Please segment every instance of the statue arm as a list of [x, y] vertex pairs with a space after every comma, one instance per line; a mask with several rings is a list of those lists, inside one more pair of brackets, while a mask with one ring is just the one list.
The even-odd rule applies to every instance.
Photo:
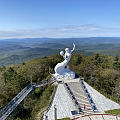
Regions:
[[61, 55], [63, 54], [60, 55], [65, 59], [65, 54]]
[[65, 59], [65, 55], [63, 55], [64, 60]]
[[71, 53], [75, 50], [75, 44], [73, 42], [73, 50], [72, 48]]

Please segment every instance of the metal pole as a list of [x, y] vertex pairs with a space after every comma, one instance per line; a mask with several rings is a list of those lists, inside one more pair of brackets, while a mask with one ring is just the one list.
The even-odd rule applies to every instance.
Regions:
[[57, 109], [55, 104], [54, 107], [54, 120], [57, 120]]
[[45, 116], [45, 120], [48, 120], [48, 116], [46, 114]]
[[87, 116], [91, 119], [89, 120], [93, 120], [89, 117], [91, 116]]
[[103, 120], [105, 120], [103, 116], [102, 114], [102, 116]]
[[116, 119], [118, 120], [118, 117], [116, 115]]
[[30, 76], [31, 83], [32, 85], [32, 76]]

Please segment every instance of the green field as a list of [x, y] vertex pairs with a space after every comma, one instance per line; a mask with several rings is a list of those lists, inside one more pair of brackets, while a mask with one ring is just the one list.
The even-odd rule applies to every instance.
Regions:
[[105, 111], [105, 113], [107, 113], [115, 115], [120, 115], [120, 109], [115, 109], [113, 110]]

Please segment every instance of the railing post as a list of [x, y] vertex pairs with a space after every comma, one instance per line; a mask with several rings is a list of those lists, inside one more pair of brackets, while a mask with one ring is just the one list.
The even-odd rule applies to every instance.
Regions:
[[90, 120], [93, 120], [89, 117], [91, 116], [88, 116]]
[[48, 120], [48, 116], [46, 114], [45, 116], [45, 120]]
[[116, 120], [118, 120], [118, 117], [116, 115]]
[[32, 86], [32, 76], [30, 76], [30, 77], [31, 82], [30, 80], [31, 84]]
[[57, 109], [55, 104], [54, 107], [54, 120], [57, 120]]
[[103, 120], [105, 120], [103, 116], [102, 114], [102, 116]]

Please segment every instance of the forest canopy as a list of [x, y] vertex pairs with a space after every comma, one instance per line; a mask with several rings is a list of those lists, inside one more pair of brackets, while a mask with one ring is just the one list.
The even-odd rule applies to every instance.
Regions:
[[[100, 92], [109, 98], [119, 103], [120, 103], [120, 59], [117, 57], [99, 54], [95, 54], [91, 56], [85, 56], [81, 54], [77, 53], [76, 53], [72, 55], [71, 60], [69, 63], [70, 69], [76, 73], [78, 77], [80, 76], [84, 77], [85, 81]], [[32, 81], [33, 82], [38, 82], [42, 80], [48, 79], [51, 77], [49, 73], [54, 73], [54, 68], [57, 63], [63, 61], [63, 58], [59, 55], [53, 55], [53, 56], [34, 59], [23, 63], [18, 65], [14, 65], [4, 66], [0, 68], [0, 109], [4, 107], [13, 97]], [[22, 108], [26, 113], [30, 113], [22, 118], [20, 118], [20, 117], [18, 113], [15, 114], [15, 118], [24, 119], [33, 119], [40, 109], [42, 109], [47, 105], [48, 105], [50, 101], [45, 103], [39, 103], [41, 106], [38, 107], [35, 103], [40, 102], [39, 100], [47, 101], [44, 99], [49, 99], [53, 93], [55, 88], [54, 86], [50, 85], [44, 87], [37, 89], [30, 94], [26, 99], [25, 103], [18, 106], [18, 110], [21, 111], [21, 106], [24, 108]], [[31, 106], [32, 103], [32, 108]]]

